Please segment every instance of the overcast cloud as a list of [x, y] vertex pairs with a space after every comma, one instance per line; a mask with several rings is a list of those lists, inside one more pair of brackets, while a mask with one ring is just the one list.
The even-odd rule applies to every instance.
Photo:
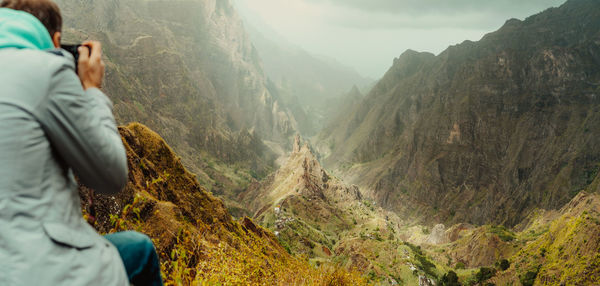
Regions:
[[235, 5], [246, 22], [268, 37], [277, 40], [283, 38], [289, 42], [317, 55], [327, 56], [355, 69], [361, 74], [374, 78], [380, 78], [391, 65], [393, 58], [397, 57], [407, 49], [439, 53], [449, 46], [468, 40], [477, 41], [485, 34], [499, 28], [507, 19], [514, 18], [523, 19], [528, 16], [562, 4], [566, 0], [234, 0]]

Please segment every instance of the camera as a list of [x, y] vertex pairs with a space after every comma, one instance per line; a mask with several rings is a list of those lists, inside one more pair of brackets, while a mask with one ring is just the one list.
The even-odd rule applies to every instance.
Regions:
[[[85, 45], [77, 44], [64, 44], [66, 45], [61, 45], [61, 48], [66, 51], [73, 55], [75, 67], [75, 71], [77, 74], [78, 70], [78, 65], [79, 53], [78, 49], [80, 46], [84, 46]], [[88, 50], [92, 49], [88, 46], [85, 46], [88, 47]]]

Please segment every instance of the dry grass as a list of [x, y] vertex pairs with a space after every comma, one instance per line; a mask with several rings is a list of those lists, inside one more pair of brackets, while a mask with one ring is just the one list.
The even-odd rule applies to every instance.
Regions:
[[99, 217], [110, 217], [95, 224], [100, 231], [109, 232], [128, 230], [142, 231], [153, 239], [160, 257], [162, 270], [166, 285], [363, 285], [367, 282], [360, 274], [331, 265], [324, 265], [318, 268], [311, 266], [305, 257], [293, 257], [281, 246], [274, 235], [246, 218], [240, 221], [233, 220], [222, 203], [198, 184], [193, 175], [186, 170], [168, 145], [157, 134], [139, 123], [120, 128], [128, 155], [130, 174], [129, 182], [123, 196], [115, 198], [98, 198]]

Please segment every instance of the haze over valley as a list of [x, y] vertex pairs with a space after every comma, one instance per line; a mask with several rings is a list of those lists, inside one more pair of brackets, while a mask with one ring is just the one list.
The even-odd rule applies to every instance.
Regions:
[[114, 110], [128, 154], [130, 174], [127, 189], [115, 198], [95, 195], [81, 185], [82, 209], [89, 213], [88, 197], [100, 202], [94, 227], [102, 232], [131, 229], [146, 232], [157, 244], [167, 285], [223, 284], [237, 285], [600, 285], [600, 2], [593, 0], [511, 1], [439, 1], [189, 0], [113, 0], [95, 1], [57, 0], [65, 19], [64, 43], [95, 39], [102, 41], [107, 69], [104, 90], [114, 103]]

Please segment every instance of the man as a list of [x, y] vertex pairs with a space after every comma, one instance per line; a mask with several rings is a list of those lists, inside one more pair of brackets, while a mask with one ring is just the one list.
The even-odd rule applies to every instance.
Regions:
[[112, 114], [112, 102], [99, 90], [105, 73], [100, 42], [86, 42], [84, 47], [79, 48], [78, 75], [72, 56], [60, 49], [62, 20], [58, 7], [51, 0], [0, 0], [0, 286], [41, 285], [162, 285], [157, 255], [150, 240], [144, 235], [133, 232], [118, 233], [102, 237], [83, 220], [74, 174], [87, 186], [105, 194], [119, 192], [128, 180], [126, 154]]

